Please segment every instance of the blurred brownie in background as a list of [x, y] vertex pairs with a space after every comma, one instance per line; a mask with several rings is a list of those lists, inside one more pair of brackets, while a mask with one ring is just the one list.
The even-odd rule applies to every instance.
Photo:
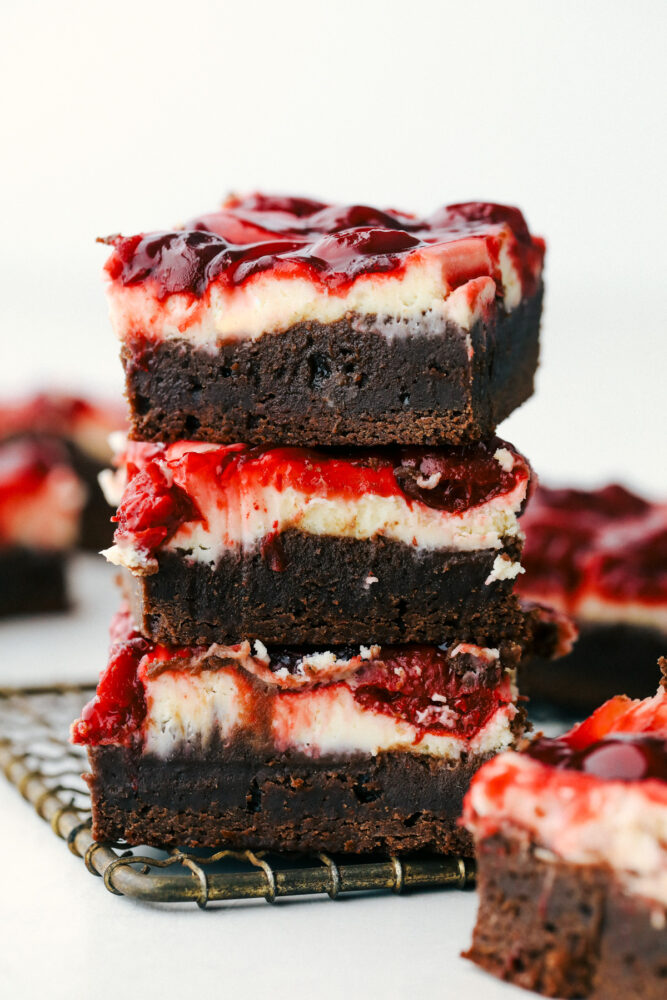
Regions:
[[534, 657], [521, 665], [521, 688], [526, 694], [576, 710], [591, 708], [620, 690], [633, 698], [647, 696], [654, 684], [655, 660], [667, 651], [667, 503], [652, 503], [616, 484], [596, 490], [538, 488], [521, 522], [527, 538], [521, 559], [526, 571], [516, 583], [521, 596], [542, 602], [573, 617], [579, 629], [579, 638], [571, 654], [555, 663]]
[[464, 806], [464, 823], [475, 839], [480, 903], [472, 945], [466, 956], [497, 977], [551, 997], [589, 997], [593, 1000], [665, 1000], [667, 977], [667, 692], [664, 679], [656, 695], [639, 701], [616, 695], [588, 718], [558, 739], [537, 738], [518, 753], [504, 753], [484, 765], [474, 778]]
[[57, 440], [18, 438], [0, 443], [0, 616], [24, 613], [63, 610], [68, 604], [65, 576], [65, 558], [76, 542], [85, 501], [85, 489], [72, 468], [67, 450]]
[[125, 428], [127, 420], [125, 405], [120, 401], [94, 401], [78, 396], [55, 392], [44, 392], [23, 399], [0, 404], [0, 443], [15, 441], [59, 442], [64, 452], [63, 461], [71, 466], [84, 491], [85, 499], [77, 529], [69, 545], [97, 551], [110, 543], [113, 531], [110, 519], [110, 511], [97, 481], [98, 474], [110, 463], [111, 451], [108, 440], [111, 433]]

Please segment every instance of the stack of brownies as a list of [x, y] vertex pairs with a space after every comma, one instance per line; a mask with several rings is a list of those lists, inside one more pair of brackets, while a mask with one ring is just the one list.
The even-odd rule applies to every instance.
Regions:
[[361, 206], [333, 206], [305, 199], [252, 195], [170, 232], [114, 238], [107, 268], [112, 321], [121, 343], [133, 428], [104, 484], [117, 509], [115, 544], [105, 555], [123, 569], [124, 603], [113, 624], [110, 659], [95, 696], [73, 728], [73, 739], [89, 747], [95, 838], [145, 843], [345, 852], [472, 851], [471, 835], [457, 823], [468, 784], [481, 762], [518, 743], [525, 725], [514, 676], [521, 655], [539, 640], [556, 647], [557, 622], [522, 607], [514, 592], [523, 542], [518, 520], [530, 495], [531, 467], [512, 445], [494, 436], [496, 425], [531, 395], [537, 362], [544, 248], [515, 209], [479, 203], [448, 206], [425, 218]]

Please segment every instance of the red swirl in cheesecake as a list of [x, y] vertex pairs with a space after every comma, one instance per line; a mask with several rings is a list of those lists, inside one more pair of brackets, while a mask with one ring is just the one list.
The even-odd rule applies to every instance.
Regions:
[[651, 503], [618, 485], [610, 485], [595, 491], [538, 487], [522, 524], [527, 536], [522, 559], [526, 572], [518, 587], [525, 597], [544, 601], [570, 614], [583, 623], [619, 622], [655, 627], [667, 632], [667, 504]]
[[[497, 439], [472, 446], [431, 449], [389, 449], [364, 452], [314, 450], [294, 448], [250, 449], [242, 445], [220, 446], [182, 441], [168, 446], [129, 442], [118, 460], [118, 472], [105, 480], [109, 502], [119, 503], [115, 544], [106, 557], [141, 574], [156, 571], [155, 555], [161, 547], [186, 552], [189, 558], [213, 564], [228, 550], [275, 544], [281, 533], [292, 528], [311, 534], [363, 538], [383, 536], [417, 548], [470, 550], [502, 547], [503, 540], [519, 534], [517, 518], [527, 499], [531, 472], [527, 461], [506, 442]], [[520, 572], [502, 564], [497, 574]]]
[[204, 346], [225, 339], [253, 339], [267, 332], [280, 332], [302, 321], [334, 322], [349, 313], [399, 318], [423, 325], [426, 314], [454, 321], [467, 329], [499, 300], [507, 312], [538, 290], [545, 251], [544, 241], [531, 235], [518, 208], [478, 202], [446, 206], [425, 217], [360, 205], [330, 205], [305, 199], [256, 194], [227, 200], [220, 210], [192, 219], [183, 229], [124, 237], [114, 236], [105, 240], [115, 248], [107, 263], [112, 321], [121, 340], [185, 337]]
[[474, 780], [465, 803], [464, 824], [480, 838], [499, 833], [524, 837], [549, 855], [576, 864], [608, 864], [629, 891], [667, 905], [667, 690], [661, 687], [655, 697], [637, 701], [618, 696], [603, 704], [592, 716], [557, 740], [537, 739], [522, 753], [505, 753], [484, 766]]
[[187, 743], [199, 745], [247, 737], [281, 751], [294, 748], [313, 757], [330, 753], [379, 752], [388, 748], [457, 758], [466, 753], [486, 753], [512, 745], [519, 721], [513, 677], [517, 650], [503, 652], [460, 644], [452, 648], [415, 645], [336, 648], [330, 650], [268, 649], [260, 642], [204, 647], [169, 647], [149, 642], [135, 631], [126, 607], [116, 617], [112, 627], [112, 644], [107, 668], [101, 676], [95, 697], [85, 708], [72, 730], [73, 741], [80, 744], [142, 746], [144, 751], [167, 757]]

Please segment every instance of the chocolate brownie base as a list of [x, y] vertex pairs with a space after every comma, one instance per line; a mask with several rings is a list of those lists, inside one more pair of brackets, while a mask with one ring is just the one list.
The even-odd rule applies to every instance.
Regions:
[[644, 698], [655, 692], [657, 677], [655, 663], [667, 650], [667, 635], [660, 631], [639, 625], [581, 625], [579, 636], [572, 652], [555, 663], [535, 656], [524, 661], [520, 668], [520, 684], [522, 692], [534, 699], [558, 705], [569, 710], [588, 714], [600, 704], [619, 693], [623, 693], [633, 698]]
[[618, 885], [612, 882], [608, 887], [599, 962], [594, 982], [593, 1000], [663, 1000], [667, 994], [667, 911], [624, 893]]
[[486, 323], [478, 321], [469, 333], [450, 321], [435, 333], [412, 334], [395, 329], [390, 336], [381, 330], [400, 321], [354, 315], [330, 324], [308, 322], [258, 339], [222, 342], [214, 353], [177, 339], [154, 344], [141, 338], [121, 349], [134, 439], [172, 442], [183, 439], [224, 443], [373, 446], [400, 442], [405, 445], [463, 444], [492, 435], [496, 426], [531, 395], [538, 361], [542, 288], [507, 315], [501, 311]]
[[229, 747], [178, 755], [168, 760], [121, 747], [105, 746], [89, 749], [93, 814], [93, 835], [98, 841], [123, 839], [132, 844], [150, 844], [162, 846], [215, 847], [337, 853], [410, 852], [422, 849], [438, 853], [472, 854], [471, 836], [457, 824], [464, 796], [473, 775], [485, 758], [449, 763], [436, 758], [398, 752], [312, 759], [293, 752], [275, 756], [237, 743]]
[[555, 998], [593, 997], [597, 1000], [625, 1000], [629, 997], [656, 1000], [664, 995], [667, 972], [667, 935], [649, 904], [622, 892], [608, 867], [576, 864], [540, 858], [529, 843], [496, 835], [477, 844], [478, 884], [480, 903], [472, 946], [465, 956], [501, 979]]
[[0, 550], [0, 617], [22, 614], [28, 614], [66, 610], [69, 606], [65, 575], [65, 561], [62, 553], [39, 551], [21, 547], [11, 547]]
[[[310, 644], [358, 643], [360, 637], [371, 642], [436, 642], [452, 639], [496, 646], [501, 639], [520, 640], [526, 618], [512, 592], [513, 580], [486, 582], [499, 551], [418, 551], [398, 542], [377, 538], [366, 540], [311, 535], [291, 528], [268, 551], [222, 558], [214, 568], [171, 552], [158, 555], [159, 571], [147, 577], [125, 577], [136, 625], [147, 637], [168, 644], [197, 644], [259, 638], [265, 643], [295, 645]], [[520, 542], [509, 538], [503, 550], [512, 560], [520, 557]]]

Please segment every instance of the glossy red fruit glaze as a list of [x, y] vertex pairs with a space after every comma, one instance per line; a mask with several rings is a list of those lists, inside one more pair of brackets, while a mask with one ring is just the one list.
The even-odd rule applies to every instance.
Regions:
[[372, 662], [356, 674], [351, 684], [355, 699], [365, 708], [401, 719], [415, 726], [423, 738], [428, 732], [471, 738], [483, 727], [500, 705], [511, 702], [509, 684], [501, 685], [502, 669], [497, 659], [490, 668], [489, 663], [471, 661], [473, 665], [463, 676], [454, 670], [450, 658], [445, 650], [429, 646], [397, 646], [383, 648], [383, 658], [378, 662]]
[[[307, 496], [356, 501], [368, 494], [384, 497], [399, 496], [449, 514], [460, 514], [515, 489], [521, 481], [529, 480], [530, 466], [506, 443], [497, 438], [471, 446], [434, 449], [388, 449], [357, 452], [292, 448], [246, 448], [242, 445], [214, 447], [181, 442], [174, 446], [130, 444], [125, 458], [128, 481], [116, 517], [119, 526], [115, 536], [117, 544], [126, 541], [151, 554], [185, 522], [203, 519], [193, 496], [207, 495], [232, 506], [238, 506], [243, 498], [257, 498], [264, 489], [294, 490]], [[493, 456], [502, 447], [515, 456], [514, 467], [507, 472]]]
[[458, 513], [477, 506], [513, 489], [522, 473], [529, 474], [527, 463], [523, 468], [515, 467], [510, 472], [502, 468], [494, 457], [496, 451], [507, 446], [497, 437], [489, 441], [458, 448], [431, 450], [412, 448], [400, 449], [400, 463], [394, 470], [395, 477], [405, 495], [432, 508], [452, 513]]
[[142, 551], [153, 552], [173, 535], [183, 523], [202, 519], [201, 515], [191, 499], [179, 486], [171, 482], [160, 465], [151, 461], [146, 467], [132, 478], [124, 494], [122, 502], [112, 520], [118, 524], [114, 536], [117, 543], [129, 539]]
[[39, 487], [52, 468], [62, 462], [67, 462], [66, 452], [55, 443], [24, 439], [10, 441], [0, 445], [0, 501], [6, 497], [14, 496], [18, 493], [29, 494]]
[[140, 741], [140, 732], [147, 710], [144, 685], [141, 674], [149, 675], [162, 667], [165, 662], [189, 661], [204, 652], [205, 647], [169, 647], [156, 644], [146, 639], [135, 629], [129, 608], [125, 606], [113, 618], [110, 628], [110, 651], [107, 665], [100, 678], [95, 696], [83, 709], [79, 720], [74, 723], [71, 730], [71, 742], [88, 745], [118, 744], [128, 746]]
[[108, 664], [98, 683], [96, 695], [82, 710], [81, 718], [74, 723], [71, 734], [72, 742], [89, 745], [110, 743], [130, 746], [138, 737], [138, 733], [146, 713], [144, 688], [137, 674], [139, 664], [143, 656], [150, 648], [150, 644], [137, 632], [130, 630], [122, 640], [117, 640], [112, 647]]
[[627, 733], [612, 735], [580, 749], [575, 748], [565, 739], [538, 739], [531, 744], [526, 752], [530, 757], [555, 768], [577, 771], [606, 780], [634, 781], [652, 778], [667, 780], [667, 736], [663, 737], [642, 734]]
[[174, 293], [187, 293], [200, 298], [213, 280], [229, 289], [270, 268], [278, 275], [302, 277], [337, 291], [346, 289], [360, 274], [400, 272], [411, 252], [433, 246], [467, 240], [488, 242], [486, 256], [469, 242], [455, 260], [451, 254], [447, 264], [447, 282], [453, 289], [474, 277], [491, 276], [500, 281], [498, 258], [500, 232], [511, 230], [514, 239], [508, 252], [520, 275], [525, 297], [534, 294], [544, 252], [544, 241], [531, 237], [519, 209], [487, 203], [473, 203], [446, 207], [426, 218], [359, 205], [339, 206], [298, 198], [256, 194], [243, 198], [231, 198], [221, 210], [191, 220], [184, 230], [125, 237], [115, 236], [105, 240], [115, 247], [106, 269], [111, 279], [130, 286], [150, 280], [159, 301]]
[[664, 602], [667, 598], [667, 509], [650, 503], [617, 484], [596, 491], [538, 488], [522, 522], [527, 539], [521, 559], [527, 574], [517, 581], [518, 589], [527, 595], [552, 591], [560, 595], [571, 613], [576, 613], [577, 602], [593, 591], [612, 600], [640, 600], [646, 602]]
[[0, 438], [26, 434], [35, 434], [51, 436], [68, 437], [73, 436], [82, 424], [89, 426], [93, 422], [109, 433], [122, 427], [127, 422], [124, 408], [114, 403], [96, 403], [80, 397], [57, 393], [41, 393], [26, 399], [0, 405]]

